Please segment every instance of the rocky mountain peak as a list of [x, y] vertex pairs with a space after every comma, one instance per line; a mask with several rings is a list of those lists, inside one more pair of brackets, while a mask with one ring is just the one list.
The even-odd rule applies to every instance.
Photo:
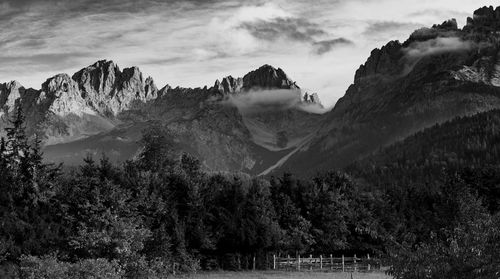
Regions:
[[267, 64], [260, 67], [260, 68], [249, 73], [243, 77], [243, 88], [249, 90], [254, 88], [265, 89], [300, 89], [285, 73], [281, 68], [275, 68]]
[[226, 94], [232, 94], [237, 93], [241, 91], [243, 87], [243, 79], [241, 78], [235, 78], [231, 76], [227, 76], [222, 79], [222, 81], [217, 80], [215, 84], [215, 88], [220, 92]]
[[62, 116], [70, 114], [80, 115], [84, 113], [93, 113], [85, 104], [85, 102], [80, 93], [78, 84], [67, 74], [59, 74], [48, 79], [42, 84], [42, 88], [38, 98], [37, 103], [47, 108], [44, 108], [51, 111], [57, 115]]
[[68, 92], [68, 90], [71, 90], [78, 91], [78, 86], [76, 83], [69, 75], [65, 74], [59, 74], [46, 80], [42, 85], [42, 91], [49, 93], [55, 93]]
[[400, 51], [403, 47], [399, 41], [392, 41], [379, 49], [377, 48], [372, 51], [370, 56], [364, 65], [361, 65], [359, 69], [356, 72], [355, 77], [355, 81], [368, 76], [392, 75], [400, 71], [399, 67], [394, 67], [404, 54]]
[[150, 100], [155, 98], [158, 97], [159, 91], [157, 87], [154, 82], [153, 78], [149, 76], [148, 76], [145, 81], [145, 88], [144, 86], [146, 97], [149, 101]]
[[489, 32], [493, 32], [500, 31], [500, 7], [495, 8], [492, 6], [488, 6], [490, 7], [485, 6], [475, 11], [472, 18], [471, 17], [467, 18], [467, 24], [464, 28], [464, 31]]
[[434, 29], [446, 31], [454, 31], [458, 30], [458, 24], [456, 19], [454, 18], [444, 22], [441, 24], [436, 24], [431, 27]]
[[[500, 31], [500, 6], [496, 10], [492, 7], [484, 7], [474, 12], [474, 18], [469, 18], [467, 26], [462, 30], [458, 28], [457, 20], [453, 19], [447, 20], [440, 24], [436, 24], [429, 28], [426, 27], [415, 30], [403, 44], [398, 41], [391, 41], [381, 48], [377, 48], [373, 50], [364, 65], [360, 66], [355, 75], [355, 83], [364, 78], [375, 78], [379, 81], [400, 77], [403, 73], [408, 75], [408, 71], [413, 65], [407, 61], [412, 59], [407, 53], [413, 53], [418, 55], [426, 53], [433, 54], [444, 52], [454, 53], [462, 47], [458, 43], [453, 46], [452, 40], [466, 41], [471, 32]], [[463, 49], [467, 48], [465, 43]], [[476, 36], [475, 39], [482, 38]], [[449, 40], [443, 39], [448, 37]]]
[[119, 68], [113, 61], [101, 60], [79, 71], [73, 75], [72, 79], [76, 81], [79, 85], [82, 92], [84, 99], [88, 95], [93, 96], [91, 95], [101, 94], [108, 95], [112, 94], [113, 89], [120, 72]]
[[73, 75], [72, 79], [77, 82], [81, 92], [81, 96], [85, 99], [88, 105], [98, 112], [105, 115], [116, 115], [122, 111], [129, 109], [138, 103], [142, 103], [157, 98], [158, 90], [151, 77], [144, 79], [142, 72], [136, 67], [125, 68], [122, 72], [119, 68], [113, 61], [101, 60], [81, 70]]
[[139, 80], [143, 80], [142, 72], [140, 71], [138, 67], [134, 66], [129, 68], [124, 68], [122, 74], [121, 78], [124, 80], [133, 80], [131, 79]]
[[310, 104], [315, 104], [320, 106], [323, 107], [322, 103], [321, 102], [318, 94], [316, 93], [309, 94], [307, 91], [303, 96], [302, 98], [302, 102]]
[[6, 87], [9, 88], [13, 89], [14, 88], [18, 88], [22, 87], [21, 83], [15, 80], [5, 83]]
[[125, 68], [119, 77], [118, 83], [119, 83], [121, 90], [127, 93], [135, 93], [135, 97], [143, 101], [151, 100], [157, 97], [158, 90], [151, 76], [145, 79], [144, 78], [142, 73], [138, 67], [133, 67], [129, 68]]
[[283, 70], [266, 64], [255, 70], [248, 73], [242, 78], [235, 78], [231, 76], [228, 76], [219, 81], [219, 80], [216, 81], [214, 87], [220, 92], [224, 94], [230, 94], [254, 90], [277, 89], [300, 89], [295, 82], [290, 79]]
[[21, 92], [23, 88], [21, 84], [17, 81], [13, 81], [1, 84], [0, 85], [0, 114], [2, 110], [5, 107], [7, 111], [8, 109], [14, 107], [16, 100], [18, 100], [21, 96], [20, 90]]

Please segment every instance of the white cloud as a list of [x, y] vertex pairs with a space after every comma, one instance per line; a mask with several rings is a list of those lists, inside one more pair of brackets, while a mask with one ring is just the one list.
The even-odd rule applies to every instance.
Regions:
[[222, 102], [228, 105], [236, 106], [241, 111], [246, 114], [259, 113], [266, 111], [271, 111], [284, 110], [293, 108], [304, 111], [318, 114], [326, 112], [326, 109], [320, 105], [314, 104], [310, 104], [301, 102], [303, 94], [301, 90], [254, 90], [248, 92], [234, 95], [230, 95]]
[[407, 48], [403, 50], [409, 59], [418, 59], [425, 56], [447, 52], [459, 51], [472, 49], [473, 43], [469, 41], [464, 41], [459, 38], [453, 37], [440, 37], [438, 38], [421, 42], [415, 42]]

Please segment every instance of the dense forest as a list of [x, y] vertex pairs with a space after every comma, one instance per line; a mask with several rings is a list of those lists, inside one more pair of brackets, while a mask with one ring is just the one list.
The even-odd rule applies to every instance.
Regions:
[[25, 134], [23, 114], [19, 109], [0, 144], [0, 278], [162, 278], [177, 273], [219, 269], [249, 269], [255, 256], [257, 268], [266, 269], [273, 254], [331, 254], [351, 253], [376, 255], [392, 268], [388, 272], [398, 278], [500, 278], [500, 165], [498, 143], [500, 124], [500, 112], [496, 111], [453, 121], [427, 130], [361, 161], [344, 172], [331, 171], [308, 179], [297, 179], [291, 174], [267, 178], [225, 173], [205, 173], [197, 159], [187, 154], [176, 154], [164, 126], [144, 131], [141, 154], [134, 159], [118, 166], [113, 164], [104, 155], [100, 158], [87, 157], [79, 168], [62, 172], [62, 166], [44, 163], [38, 137], [30, 138]]
[[497, 212], [500, 208], [500, 110], [493, 110], [470, 116], [457, 118], [447, 122], [433, 126], [388, 147], [384, 148], [346, 168], [346, 172], [359, 179], [358, 183], [368, 183], [380, 189], [395, 188], [410, 186], [426, 187], [430, 185], [443, 184], [443, 173], [461, 173], [461, 177], [485, 198], [490, 209]]

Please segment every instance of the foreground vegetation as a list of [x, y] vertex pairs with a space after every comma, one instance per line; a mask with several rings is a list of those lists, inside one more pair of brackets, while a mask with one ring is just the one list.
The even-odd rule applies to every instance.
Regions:
[[[308, 180], [299, 180], [288, 174], [271, 179], [253, 178], [240, 174], [215, 174], [203, 172], [199, 161], [187, 154], [177, 154], [171, 148], [167, 131], [160, 127], [145, 132], [143, 139], [144, 148], [138, 157], [119, 166], [114, 165], [104, 156], [97, 161], [88, 156], [79, 168], [62, 174], [61, 167], [43, 163], [39, 139], [29, 140], [24, 131], [22, 112], [20, 110], [0, 143], [0, 278], [163, 278], [174, 273], [191, 273], [201, 270], [228, 270], [249, 269], [255, 256], [257, 269], [268, 269], [273, 254], [364, 254], [377, 255], [391, 265], [390, 274], [397, 278], [498, 278], [500, 269], [500, 217], [497, 196], [493, 196], [500, 182], [496, 165], [476, 171], [462, 169], [442, 170], [440, 175], [424, 184], [408, 181], [403, 185], [380, 185], [381, 179], [358, 183], [347, 174], [335, 172], [320, 174]], [[359, 175], [380, 173], [372, 169], [368, 172], [357, 171]], [[273, 273], [265, 273], [268, 278], [276, 278]]]

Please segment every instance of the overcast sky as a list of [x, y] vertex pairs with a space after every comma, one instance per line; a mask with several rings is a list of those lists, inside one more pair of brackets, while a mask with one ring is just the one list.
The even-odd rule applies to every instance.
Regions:
[[101, 59], [114, 60], [120, 67], [139, 66], [143, 73], [153, 77], [158, 87], [166, 85], [191, 87], [212, 86], [216, 79], [229, 75], [240, 76], [264, 64], [280, 67], [300, 86], [312, 92], [317, 92], [328, 107], [342, 96], [353, 79], [355, 70], [364, 62], [373, 48], [382, 46], [389, 40], [405, 40], [413, 30], [455, 17], [462, 26], [475, 9], [485, 5], [494, 5], [498, 1], [470, 0], [277, 0], [272, 1], [250, 0], [245, 1], [225, 0], [112, 0], [108, 1], [100, 0], [0, 0], [0, 82], [17, 80], [27, 87], [40, 88], [40, 84], [47, 78], [62, 72], [70, 74]]

